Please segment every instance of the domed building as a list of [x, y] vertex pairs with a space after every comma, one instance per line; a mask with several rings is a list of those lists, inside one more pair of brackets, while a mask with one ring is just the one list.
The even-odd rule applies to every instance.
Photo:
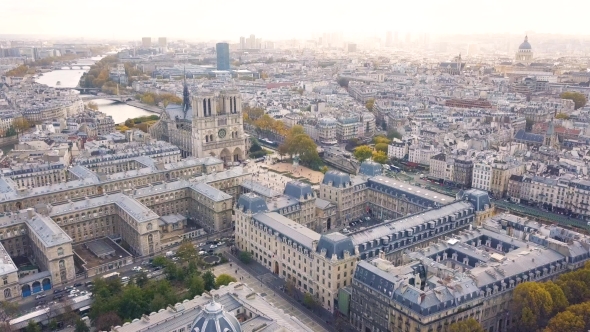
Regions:
[[526, 64], [530, 64], [533, 60], [533, 53], [531, 44], [528, 41], [528, 36], [525, 36], [524, 42], [520, 44], [520, 45], [515, 57], [516, 62], [524, 63]]
[[242, 330], [239, 322], [234, 316], [225, 311], [221, 304], [212, 300], [204, 306], [202, 310], [193, 321], [191, 332], [241, 332]]

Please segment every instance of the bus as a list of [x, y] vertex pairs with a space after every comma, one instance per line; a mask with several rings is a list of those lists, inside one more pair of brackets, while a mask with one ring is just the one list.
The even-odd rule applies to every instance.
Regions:
[[112, 273], [107, 274], [101, 277], [104, 279], [107, 280], [114, 279], [119, 277], [120, 273], [116, 272], [112, 272]]
[[79, 314], [82, 318], [83, 317], [87, 316], [91, 308], [91, 306], [85, 306], [83, 307], [79, 309], [78, 308]]

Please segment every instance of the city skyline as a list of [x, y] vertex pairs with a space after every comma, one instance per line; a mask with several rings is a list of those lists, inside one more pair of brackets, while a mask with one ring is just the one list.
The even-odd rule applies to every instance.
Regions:
[[[47, 2], [34, 0], [26, 2], [5, 2], [0, 17], [0, 31], [9, 31], [13, 34], [62, 36], [91, 38], [136, 39], [146, 36], [207, 40], [215, 39], [236, 42], [239, 37], [254, 33], [268, 39], [309, 38], [316, 34], [328, 31], [336, 31], [352, 37], [374, 34], [385, 36], [385, 31], [397, 31], [401, 33], [460, 34], [505, 33], [524, 34], [528, 31], [539, 33], [574, 34], [590, 34], [590, 27], [584, 24], [584, 10], [571, 11], [563, 7], [549, 8], [531, 0], [512, 2], [506, 0], [480, 3], [477, 10], [466, 0], [437, 1], [427, 0], [405, 4], [376, 1], [370, 1], [361, 7], [331, 2], [316, 3], [306, 0], [289, 9], [287, 18], [283, 8], [267, 0], [244, 2], [230, 1], [221, 5], [211, 1], [188, 4], [176, 0], [172, 0], [167, 7], [150, 10], [149, 2], [138, 8], [136, 4], [115, 2], [111, 0], [99, 2], [76, 2], [69, 0]], [[128, 22], [122, 30], [120, 25], [108, 26], [88, 23], [88, 13], [92, 13], [97, 19], [109, 17], [109, 21]], [[219, 16], [214, 13], [224, 11], [224, 24], [220, 24]], [[302, 22], [315, 22], [311, 26]], [[202, 12], [206, 15], [194, 15]]]

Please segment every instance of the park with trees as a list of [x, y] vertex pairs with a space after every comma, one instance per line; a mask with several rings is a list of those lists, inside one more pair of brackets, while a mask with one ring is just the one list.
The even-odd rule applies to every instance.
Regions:
[[388, 144], [392, 141], [385, 136], [380, 135], [374, 137], [373, 140], [374, 148], [368, 145], [364, 145], [358, 146], [353, 150], [353, 154], [356, 159], [362, 162], [370, 158], [375, 162], [383, 164], [387, 163], [389, 159], [387, 155]]
[[231, 275], [222, 274], [216, 277], [198, 254], [197, 249], [192, 243], [186, 242], [179, 247], [176, 254], [178, 261], [173, 261], [163, 256], [154, 257], [152, 264], [163, 269], [165, 278], [158, 280], [148, 278], [146, 272], [141, 272], [134, 276], [127, 285], [123, 285], [119, 279], [106, 280], [99, 278], [94, 281], [94, 302], [89, 315], [95, 327], [99, 330], [110, 330], [111, 326], [121, 325], [126, 322], [157, 311], [169, 305], [173, 305], [186, 299], [190, 299], [209, 291], [236, 281]]
[[143, 116], [126, 120], [123, 124], [120, 124], [115, 127], [116, 130], [123, 132], [135, 128], [147, 133], [150, 126], [156, 123], [160, 118], [158, 115], [152, 115], [148, 116]]
[[587, 102], [587, 98], [584, 94], [577, 92], [573, 92], [567, 91], [562, 93], [561, 92], [560, 98], [565, 99], [569, 99], [573, 101], [574, 101], [574, 109], [578, 109], [585, 106]]

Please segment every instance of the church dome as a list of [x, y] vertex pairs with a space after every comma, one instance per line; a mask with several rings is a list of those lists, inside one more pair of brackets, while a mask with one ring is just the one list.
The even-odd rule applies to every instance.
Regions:
[[212, 301], [205, 305], [202, 310], [193, 321], [191, 332], [241, 332], [242, 330], [238, 320], [232, 315], [224, 310], [222, 305], [212, 300]]
[[519, 49], [520, 50], [531, 50], [532, 48], [532, 47], [528, 41], [528, 36], [525, 36], [525, 38], [524, 42], [520, 44]]

